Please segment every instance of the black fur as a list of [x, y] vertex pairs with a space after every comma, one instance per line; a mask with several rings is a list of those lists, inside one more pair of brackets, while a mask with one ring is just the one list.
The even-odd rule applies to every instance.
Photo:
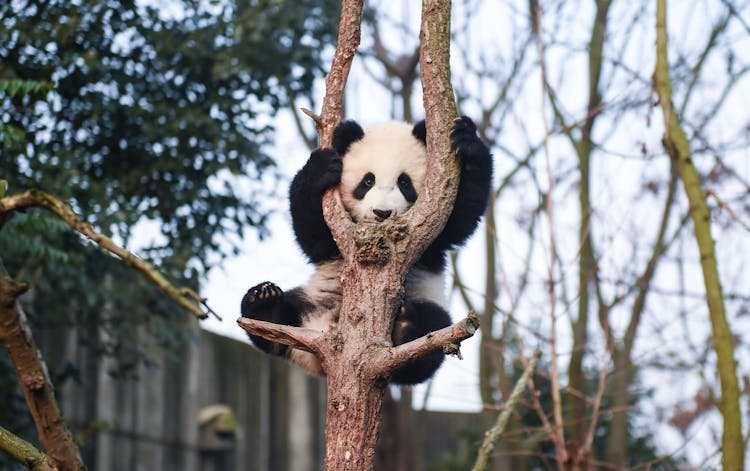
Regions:
[[[351, 144], [363, 138], [364, 132], [355, 121], [344, 121], [334, 130], [333, 149], [316, 149], [294, 179], [290, 189], [290, 208], [296, 239], [307, 257], [315, 264], [340, 259], [341, 255], [323, 218], [322, 197], [326, 190], [341, 183], [342, 161]], [[412, 269], [441, 274], [445, 268], [445, 256], [447, 251], [465, 242], [475, 229], [487, 206], [492, 174], [492, 161], [489, 151], [479, 138], [474, 124], [467, 116], [456, 119], [451, 135], [452, 146], [457, 151], [461, 172], [457, 196], [452, 212], [443, 230]], [[242, 316], [296, 326], [300, 325], [302, 316], [314, 310], [315, 306], [308, 301], [300, 288], [284, 293], [272, 283], [264, 283], [249, 290], [242, 302]], [[441, 306], [429, 301], [415, 298], [413, 294], [407, 292], [393, 326], [392, 341], [394, 345], [399, 345], [451, 324], [450, 316]], [[416, 384], [430, 378], [441, 364], [444, 355], [439, 351], [413, 362], [394, 373], [390, 381], [400, 384]], [[262, 350], [275, 355], [287, 355], [287, 347], [250, 336], [254, 343]], [[399, 182], [399, 187], [407, 200], [416, 200], [417, 196], [409, 177], [409, 182]], [[422, 121], [414, 125], [411, 134], [425, 145], [426, 139], [426, 124]]]
[[413, 184], [411, 177], [405, 173], [402, 173], [397, 180], [397, 184], [401, 193], [408, 202], [413, 203], [415, 202], [418, 196]]
[[354, 121], [350, 120], [341, 122], [335, 129], [333, 136], [333, 144], [332, 146], [340, 156], [345, 155], [352, 143], [358, 141], [364, 137], [364, 132], [360, 125]]
[[424, 119], [414, 124], [412, 131], [412, 135], [426, 146], [426, 123]]
[[372, 173], [368, 172], [362, 179], [358, 185], [355, 189], [353, 194], [354, 198], [359, 199], [359, 200], [363, 199], [369, 190], [374, 186], [375, 182], [375, 177]]
[[326, 190], [336, 186], [340, 183], [342, 168], [341, 158], [335, 150], [328, 148], [313, 151], [308, 161], [293, 179], [290, 189], [290, 210], [292, 218], [293, 227], [298, 243], [311, 262], [315, 264], [328, 260], [340, 258], [340, 253], [324, 220], [322, 208], [322, 197]]
[[[451, 325], [450, 315], [441, 307], [434, 303], [427, 301], [417, 301], [406, 298], [396, 317], [392, 331], [392, 345], [400, 345], [423, 336], [429, 333]], [[444, 357], [443, 351], [437, 350], [426, 356], [412, 362], [394, 372], [391, 377], [391, 382], [398, 384], [417, 384], [429, 379], [442, 364]]]
[[[270, 282], [264, 282], [249, 289], [243, 298], [241, 304], [241, 310], [242, 316], [268, 322], [300, 327], [302, 315], [312, 310], [314, 306], [307, 300], [299, 288], [285, 293], [277, 286]], [[288, 347], [262, 338], [254, 335], [250, 335], [251, 340], [258, 348], [267, 353], [279, 356], [286, 356], [288, 352]]]

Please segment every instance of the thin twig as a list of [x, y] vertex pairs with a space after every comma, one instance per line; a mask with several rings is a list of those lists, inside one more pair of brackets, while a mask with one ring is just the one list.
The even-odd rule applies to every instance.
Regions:
[[737, 214], [733, 211], [731, 207], [718, 196], [714, 190], [710, 189], [705, 189], [703, 193], [707, 196], [712, 196], [717, 202], [722, 209], [726, 210], [732, 219], [739, 224], [746, 230], [750, 233], [750, 225], [739, 218]]
[[537, 39], [537, 45], [540, 67], [542, 94], [542, 115], [545, 132], [544, 139], [544, 149], [548, 183], [546, 199], [546, 210], [549, 223], [549, 236], [550, 250], [548, 290], [550, 305], [550, 369], [551, 395], [553, 406], [554, 428], [552, 438], [555, 444], [555, 451], [558, 458], [558, 466], [562, 466], [567, 460], [567, 452], [565, 448], [561, 398], [556, 343], [556, 302], [554, 272], [556, 256], [554, 238], [554, 207], [552, 201], [552, 196], [554, 188], [549, 147], [549, 128], [546, 111], [545, 91], [547, 82], [544, 55], [544, 48], [541, 31], [541, 7], [536, 2], [532, 12]]
[[579, 457], [579, 462], [581, 462], [584, 454], [591, 456], [593, 456], [593, 452], [592, 448], [595, 431], [601, 409], [601, 405], [606, 386], [606, 382], [608, 375], [604, 363], [600, 369], [597, 393], [595, 397], [589, 427], [584, 442], [578, 451]]
[[536, 350], [526, 366], [522, 375], [516, 383], [511, 394], [502, 407], [496, 421], [495, 425], [489, 430], [485, 434], [483, 442], [479, 449], [476, 461], [471, 471], [482, 471], [485, 469], [496, 442], [504, 431], [511, 414], [525, 389], [541, 355], [541, 350]]

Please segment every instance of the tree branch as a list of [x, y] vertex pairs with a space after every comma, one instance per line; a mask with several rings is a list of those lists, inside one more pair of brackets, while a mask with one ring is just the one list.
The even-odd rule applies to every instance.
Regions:
[[483, 471], [486, 467], [495, 445], [500, 436], [504, 431], [511, 414], [521, 395], [526, 388], [530, 378], [534, 371], [541, 354], [541, 350], [536, 350], [527, 365], [522, 375], [516, 383], [511, 394], [503, 405], [494, 426], [486, 432], [483, 442], [479, 449], [476, 461], [471, 471]]
[[58, 468], [49, 463], [49, 457], [34, 447], [33, 445], [17, 436], [0, 426], [0, 449], [8, 454], [12, 459], [34, 471], [53, 471]]
[[431, 333], [409, 342], [396, 346], [379, 350], [376, 355], [370, 363], [371, 368], [369, 372], [370, 376], [379, 378], [387, 376], [388, 374], [414, 360], [422, 357], [442, 347], [445, 353], [461, 354], [455, 345], [468, 338], [472, 337], [479, 327], [479, 318], [474, 312], [470, 312], [466, 318], [452, 325]]
[[404, 265], [411, 266], [445, 225], [454, 202], [459, 180], [459, 168], [456, 160], [451, 154], [450, 131], [457, 114], [450, 74], [450, 24], [451, 2], [447, 0], [424, 0], [422, 4], [422, 19], [420, 33], [420, 75], [423, 92], [423, 100], [426, 116], [428, 166], [424, 181], [429, 182], [410, 211], [412, 225], [411, 236], [406, 250], [409, 255]]
[[[402, 297], [406, 273], [428, 245], [441, 231], [451, 212], [458, 185], [459, 167], [451, 152], [450, 132], [456, 113], [450, 81], [449, 55], [450, 33], [450, 2], [443, 0], [424, 0], [420, 41], [420, 58], [426, 115], [428, 163], [425, 178], [428, 183], [412, 208], [404, 215], [379, 224], [368, 222], [354, 223], [344, 208], [337, 190], [328, 191], [323, 199], [323, 214], [343, 258], [343, 266], [340, 277], [342, 292], [338, 321], [327, 334], [242, 321], [242, 327], [272, 340], [313, 351], [321, 361], [328, 382], [328, 404], [326, 422], [326, 470], [333, 471], [354, 469], [371, 470], [374, 464], [374, 451], [381, 420], [380, 413], [386, 382], [379, 380], [389, 375], [399, 365], [442, 346], [448, 341], [466, 338], [475, 332], [476, 324], [465, 322], [398, 347], [389, 347], [394, 314]], [[333, 131], [341, 119], [345, 84], [360, 38], [361, 0], [343, 0], [337, 47], [331, 69], [326, 79], [326, 95], [320, 115], [305, 111], [316, 121], [321, 147], [330, 147]]]
[[0, 343], [5, 348], [14, 367], [39, 436], [40, 441], [49, 455], [62, 470], [76, 470], [84, 468], [78, 449], [62, 417], [54, 396], [54, 388], [51, 382], [44, 362], [33, 338], [24, 313], [16, 299], [29, 288], [26, 284], [14, 282], [5, 275], [4, 271], [0, 271]]
[[549, 126], [547, 121], [546, 106], [544, 99], [547, 80], [543, 38], [541, 32], [541, 9], [538, 2], [534, 2], [530, 12], [537, 38], [542, 94], [542, 119], [545, 131], [544, 144], [544, 151], [548, 186], [545, 201], [545, 206], [548, 219], [549, 256], [548, 279], [548, 293], [550, 305], [550, 371], [551, 397], [553, 410], [554, 428], [551, 438], [555, 444], [555, 451], [559, 464], [567, 461], [568, 455], [564, 445], [565, 441], [560, 382], [557, 353], [555, 275], [556, 253], [554, 210], [553, 199], [554, 187], [549, 146]]
[[665, 132], [664, 145], [671, 158], [677, 163], [684, 190], [690, 204], [690, 211], [703, 274], [707, 305], [712, 329], [713, 347], [716, 353], [721, 392], [721, 410], [723, 421], [722, 446], [722, 469], [744, 469], [744, 447], [742, 439], [742, 414], [740, 404], [740, 393], [737, 375], [732, 332], [728, 323], [715, 253], [715, 244], [711, 234], [711, 218], [702, 188], [700, 177], [694, 164], [691, 148], [672, 101], [672, 91], [668, 57], [666, 0], [657, 0], [656, 34], [657, 40], [654, 80], [663, 116]]
[[[97, 232], [87, 223], [74, 213], [69, 204], [50, 194], [35, 190], [30, 190], [24, 193], [5, 197], [0, 199], [0, 214], [23, 210], [34, 207], [39, 207], [49, 210], [65, 222], [74, 230], [80, 233], [98, 245], [103, 249], [115, 255], [122, 260], [124, 264], [134, 268], [181, 306], [199, 319], [203, 319], [208, 316], [197, 303], [205, 304], [205, 300], [192, 290], [188, 288], [176, 288], [151, 264], [115, 244], [112, 240]], [[206, 307], [207, 310], [221, 320], [210, 308]]]
[[343, 111], [344, 90], [353, 59], [360, 43], [361, 33], [361, 20], [363, 5], [363, 0], [342, 0], [342, 13], [339, 25], [339, 33], [337, 45], [329, 74], [325, 77], [326, 91], [322, 106], [320, 120], [316, 122], [321, 147], [330, 147], [332, 143], [333, 131], [341, 119]]
[[316, 354], [320, 354], [320, 344], [324, 338], [324, 334], [313, 329], [297, 327], [240, 317], [237, 321], [240, 327], [249, 333], [263, 338], [268, 340]]

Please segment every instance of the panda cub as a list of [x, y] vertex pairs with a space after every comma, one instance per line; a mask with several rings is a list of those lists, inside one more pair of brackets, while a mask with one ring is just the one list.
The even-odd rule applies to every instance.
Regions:
[[[413, 125], [399, 122], [390, 122], [370, 128], [365, 132], [355, 121], [343, 121], [334, 131], [332, 148], [316, 149], [294, 179], [290, 188], [290, 208], [294, 231], [299, 245], [316, 268], [308, 284], [285, 292], [271, 282], [264, 282], [248, 290], [241, 303], [241, 316], [259, 320], [326, 331], [338, 318], [342, 295], [340, 276], [343, 265], [342, 258], [323, 216], [322, 198], [327, 189], [338, 187], [344, 206], [354, 221], [374, 220], [379, 222], [402, 214], [412, 206], [428, 182], [424, 181], [427, 162], [425, 121]], [[475, 125], [467, 116], [456, 119], [451, 134], [452, 149], [456, 150], [461, 169], [459, 186], [454, 206], [445, 227], [407, 274], [405, 281], [405, 293], [392, 330], [392, 343], [398, 345], [450, 325], [451, 319], [445, 308], [445, 284], [446, 252], [465, 242], [475, 229], [487, 206], [492, 174], [492, 161], [488, 149], [478, 137]], [[391, 382], [399, 384], [417, 384], [430, 378], [442, 363], [444, 354], [438, 350], [401, 368], [392, 375]], [[313, 354], [250, 335], [252, 342], [260, 349], [270, 354], [285, 357], [314, 374], [323, 374], [320, 362]]]

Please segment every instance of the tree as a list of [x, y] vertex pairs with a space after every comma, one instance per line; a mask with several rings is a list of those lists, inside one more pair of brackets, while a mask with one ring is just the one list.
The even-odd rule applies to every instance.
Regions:
[[[407, 214], [377, 225], [365, 222], [354, 224], [334, 192], [328, 192], [323, 202], [325, 217], [344, 259], [345, 266], [341, 280], [343, 295], [338, 322], [331, 332], [326, 333], [243, 318], [239, 322], [244, 329], [255, 335], [312, 352], [319, 358], [325, 371], [328, 385], [328, 401], [326, 427], [326, 470], [372, 469], [375, 461], [375, 445], [380, 425], [380, 412], [389, 374], [408, 361], [471, 336], [478, 326], [472, 316], [458, 323], [397, 347], [390, 346], [390, 333], [407, 270], [439, 232], [450, 214], [458, 183], [458, 171], [450, 152], [449, 129], [456, 114], [450, 82], [449, 52], [450, 2], [424, 1], [423, 5], [420, 55], [425, 107], [427, 114], [427, 150], [430, 157], [425, 179], [431, 183]], [[341, 119], [343, 92], [350, 66], [360, 39], [362, 0], [343, 1], [338, 47], [326, 83], [326, 95], [321, 116], [315, 116], [322, 147], [330, 146], [334, 127]]]
[[[679, 190], [680, 174], [662, 145], [662, 122], [654, 118], [655, 2], [564, 1], [537, 2], [456, 2], [453, 35], [454, 86], [461, 112], [474, 116], [485, 142], [492, 147], [498, 173], [494, 212], [486, 217], [486, 275], [474, 257], [456, 256], [456, 292], [482, 319], [479, 384], [487, 422], [492, 421], [522, 368], [528, 345], [545, 345], [542, 367], [548, 370], [534, 378], [540, 398], [537, 410], [530, 396], [523, 413], [513, 418], [493, 455], [494, 469], [524, 469], [534, 466], [635, 466], [646, 463], [672, 470], [679, 462], [720, 464], [712, 451], [717, 413], [719, 383], [710, 344], [708, 316], [702, 284], [696, 284], [700, 255], [693, 247], [689, 201]], [[718, 266], [724, 285], [727, 318], [737, 352], [748, 352], [741, 333], [746, 331], [747, 287], [737, 281], [749, 275], [737, 255], [747, 249], [747, 179], [742, 173], [745, 166], [747, 112], [737, 108], [748, 85], [746, 2], [678, 2], [670, 11], [670, 70], [674, 88], [674, 107], [685, 128], [710, 209]], [[406, 18], [387, 10], [378, 16], [381, 39], [408, 28]], [[554, 445], [547, 432], [538, 432], [543, 414], [557, 431], [552, 415], [555, 395], [560, 408], [563, 435]], [[557, 342], [559, 395], [550, 393], [548, 354], [553, 337]], [[700, 457], [696, 447], [672, 448], [697, 433], [709, 449]], [[392, 41], [385, 57], [409, 57], [413, 46]], [[366, 71], [377, 79], [389, 77], [388, 67], [370, 59]], [[549, 457], [561, 449], [577, 462], [558, 464]], [[392, 85], [394, 109], [401, 107], [401, 88]], [[677, 389], [680, 400], [664, 400], [664, 390]], [[555, 317], [550, 314], [550, 284], [554, 289]], [[367, 57], [384, 57], [373, 44]], [[740, 376], [748, 369], [739, 361]]]
[[[237, 237], [252, 229], [263, 234], [267, 209], [261, 201], [266, 192], [247, 182], [274, 180], [273, 162], [263, 149], [274, 134], [266, 119], [294, 98], [311, 94], [312, 81], [323, 74], [319, 59], [334, 38], [338, 3], [331, 0], [284, 2], [227, 2], [216, 8], [189, 2], [177, 2], [174, 10], [153, 9], [128, 0], [70, 2], [31, 0], [0, 5], [0, 68], [0, 123], [0, 178], [8, 182], [10, 194], [37, 187], [61, 197], [98, 230], [129, 247], [139, 246], [139, 255], [157, 264], [163, 272], [180, 284], [196, 289], [202, 273], [236, 248]], [[92, 352], [115, 357], [120, 365], [116, 374], [131, 378], [137, 364], [148, 360], [152, 347], [173, 347], [190, 335], [185, 318], [162, 294], [115, 259], [84, 243], [54, 216], [32, 209], [0, 222], [0, 258], [11, 277], [28, 282], [33, 290], [21, 299], [37, 338], [58, 338], [62, 330], [73, 327], [86, 331], [81, 336]], [[0, 421], [12, 430], [33, 438], [28, 415], [6, 356], [0, 355], [1, 396], [12, 398], [0, 413]], [[54, 384], [78, 376], [80, 366], [69, 359], [52, 358], [49, 367]], [[135, 330], [149, 334], [142, 342], [127, 341]], [[151, 240], [142, 240], [144, 231], [158, 234]]]
[[744, 469], [744, 445], [742, 431], [742, 416], [740, 404], [740, 392], [732, 334], [726, 314], [721, 283], [715, 255], [715, 244], [711, 234], [710, 214], [700, 177], [692, 161], [692, 151], [679, 117], [674, 109], [667, 48], [667, 9], [665, 0], [658, 0], [656, 16], [657, 44], [655, 84], [663, 114], [665, 132], [664, 145], [671, 158], [675, 161], [689, 202], [695, 237], [699, 250], [709, 316], [712, 328], [713, 346], [717, 356], [717, 365], [721, 391], [720, 409], [723, 422], [723, 430], [721, 444], [723, 469]]

